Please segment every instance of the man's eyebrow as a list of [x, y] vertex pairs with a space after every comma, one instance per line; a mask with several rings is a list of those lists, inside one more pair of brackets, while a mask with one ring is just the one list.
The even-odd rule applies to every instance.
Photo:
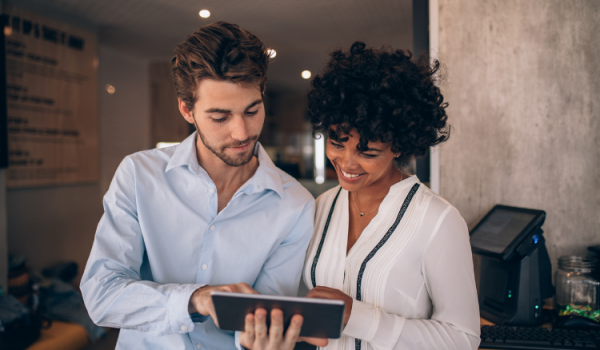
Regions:
[[[231, 113], [231, 110], [219, 108], [212, 108], [204, 111], [206, 112], [204, 113], [214, 113], [227, 114]], [[263, 100], [261, 99], [259, 99], [253, 102], [244, 109], [247, 110], [263, 102]]]
[[263, 102], [263, 99], [258, 99], [252, 103], [245, 108], [245, 110], [247, 110]]
[[227, 114], [231, 113], [231, 110], [224, 109], [218, 108], [212, 108], [204, 111], [206, 112], [204, 113], [216, 113]]

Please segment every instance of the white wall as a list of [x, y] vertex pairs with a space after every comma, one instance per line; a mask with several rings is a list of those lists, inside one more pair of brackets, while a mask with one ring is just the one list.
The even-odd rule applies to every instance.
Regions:
[[[142, 150], [155, 147], [150, 143], [150, 93], [149, 64], [145, 61], [133, 56], [126, 55], [105, 46], [99, 46], [99, 110], [100, 170], [100, 190], [102, 194], [106, 192], [116, 169], [126, 155]], [[111, 95], [106, 92], [105, 87], [108, 83], [115, 87], [115, 93]]]

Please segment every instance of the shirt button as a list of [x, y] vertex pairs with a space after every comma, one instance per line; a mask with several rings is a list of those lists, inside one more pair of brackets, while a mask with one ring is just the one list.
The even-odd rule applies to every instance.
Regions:
[[[211, 194], [215, 192], [215, 191], [212, 187], [209, 191]], [[199, 344], [196, 346], [201, 346]]]
[[185, 332], [186, 331], [189, 329], [185, 326], [181, 326], [181, 328], [180, 329]]
[[205, 270], [209, 267], [208, 266], [207, 264], [203, 264], [202, 267], [203, 270]]
[[211, 231], [214, 231], [215, 230], [215, 226], [213, 224], [210, 228]]
[[202, 345], [201, 347], [201, 344], [196, 344], [196, 348], [199, 349], [201, 349]]

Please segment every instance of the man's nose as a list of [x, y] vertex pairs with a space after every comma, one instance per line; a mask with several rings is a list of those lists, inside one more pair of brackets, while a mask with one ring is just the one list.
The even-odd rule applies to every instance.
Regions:
[[236, 140], [243, 141], [249, 138], [249, 134], [248, 127], [246, 119], [240, 116], [235, 116], [230, 124], [231, 126], [231, 137]]

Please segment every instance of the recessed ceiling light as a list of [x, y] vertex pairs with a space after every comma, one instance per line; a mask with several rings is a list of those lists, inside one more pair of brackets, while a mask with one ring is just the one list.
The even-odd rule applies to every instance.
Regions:
[[301, 74], [302, 78], [307, 79], [309, 79], [311, 76], [311, 72], [307, 70], [304, 70]]
[[199, 16], [203, 18], [206, 18], [210, 17], [210, 11], [209, 11], [205, 9], [199, 12]]
[[270, 59], [271, 58], [275, 58], [276, 56], [276, 50], [272, 49], [267, 49], [267, 53]]
[[110, 84], [107, 84], [105, 88], [106, 88], [106, 91], [110, 94], [114, 94], [116, 90], [115, 87]]

